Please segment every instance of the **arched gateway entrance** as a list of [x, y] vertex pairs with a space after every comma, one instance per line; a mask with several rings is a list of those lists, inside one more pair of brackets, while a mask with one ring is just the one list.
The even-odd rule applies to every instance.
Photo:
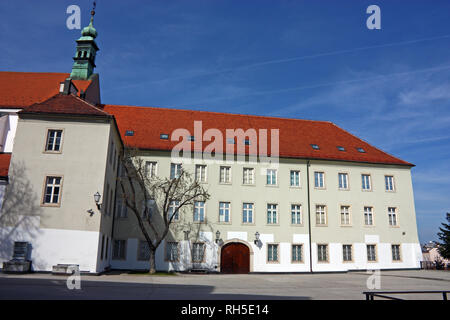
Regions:
[[236, 242], [232, 242], [223, 246], [221, 252], [221, 273], [249, 273], [250, 269], [250, 251], [248, 247], [244, 244]]

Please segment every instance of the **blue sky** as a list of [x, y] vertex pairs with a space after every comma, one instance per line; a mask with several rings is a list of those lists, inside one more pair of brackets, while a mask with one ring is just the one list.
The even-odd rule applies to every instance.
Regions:
[[[382, 149], [417, 165], [412, 169], [420, 242], [435, 240], [437, 230], [450, 208], [450, 1], [356, 1], [287, 1], [243, 0], [126, 1], [98, 0], [94, 25], [99, 33], [97, 42], [101, 50], [98, 55], [96, 72], [100, 73], [103, 103], [157, 106], [301, 118], [331, 121]], [[15, 0], [1, 3], [0, 12], [0, 39], [2, 43], [0, 71], [70, 72], [75, 46], [80, 31], [66, 29], [66, 8], [73, 3], [82, 8], [82, 27], [88, 24], [91, 1], [33, 1]], [[367, 30], [365, 9], [373, 3], [381, 7], [381, 30]]]

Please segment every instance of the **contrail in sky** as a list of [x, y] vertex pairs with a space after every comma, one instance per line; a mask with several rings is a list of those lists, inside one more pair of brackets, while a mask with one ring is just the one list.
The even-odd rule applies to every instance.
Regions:
[[428, 41], [450, 38], [450, 35], [442, 35], [440, 36], [432, 37], [399, 42], [377, 45], [334, 51], [310, 55], [293, 57], [289, 58], [270, 60], [236, 67], [224, 69], [208, 72], [198, 73], [198, 74], [175, 77], [157, 80], [153, 80], [146, 83], [154, 83], [193, 78], [197, 77], [213, 75], [236, 71], [269, 65], [285, 63], [304, 60], [336, 55], [351, 53], [373, 49], [391, 47], [411, 44]]
[[446, 65], [442, 66], [403, 72], [394, 73], [363, 78], [353, 79], [333, 82], [321, 83], [313, 85], [302, 86], [280, 89], [263, 91], [259, 91], [251, 92], [243, 94], [231, 96], [225, 96], [202, 100], [203, 101], [191, 103], [190, 105], [195, 105], [202, 104], [206, 102], [228, 99], [240, 98], [242, 97], [262, 95], [273, 94], [302, 90], [307, 89], [311, 89], [329, 86], [339, 85], [352, 83], [366, 81], [371, 81], [378, 80], [382, 81], [394, 77], [415, 74], [429, 72], [446, 70], [450, 69], [450, 65]]

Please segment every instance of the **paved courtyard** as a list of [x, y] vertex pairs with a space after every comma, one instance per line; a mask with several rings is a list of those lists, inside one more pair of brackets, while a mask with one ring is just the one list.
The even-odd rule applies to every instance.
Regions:
[[[365, 299], [361, 292], [368, 290], [366, 284], [369, 274], [365, 272], [358, 272], [330, 274], [251, 274], [247, 275], [197, 274], [181, 274], [170, 276], [159, 276], [137, 275], [117, 272], [99, 276], [81, 276], [81, 290], [68, 290], [66, 283], [67, 277], [46, 274], [13, 275], [0, 273], [0, 299], [149, 299], [154, 300], [159, 299], [218, 300], [279, 299]], [[381, 272], [381, 286], [380, 291], [435, 290], [450, 290], [450, 271], [419, 270], [417, 271], [389, 271]], [[442, 295], [408, 295], [407, 299], [442, 299]]]

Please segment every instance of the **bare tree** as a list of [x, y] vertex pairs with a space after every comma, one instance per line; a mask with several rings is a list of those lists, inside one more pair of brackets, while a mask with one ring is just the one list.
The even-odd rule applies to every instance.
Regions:
[[[133, 212], [136, 218], [140, 229], [149, 247], [150, 254], [149, 261], [150, 264], [149, 273], [152, 274], [156, 272], [155, 260], [155, 253], [158, 247], [167, 235], [174, 218], [182, 214], [184, 207], [191, 206], [197, 201], [205, 201], [209, 199], [210, 195], [204, 187], [194, 179], [190, 173], [182, 169], [175, 177], [170, 178], [164, 177], [158, 177], [146, 168], [146, 163], [139, 154], [139, 151], [135, 149], [125, 149], [122, 161], [122, 171], [119, 177], [119, 185], [125, 205]], [[176, 208], [170, 212], [171, 205], [174, 201], [178, 202]]]

